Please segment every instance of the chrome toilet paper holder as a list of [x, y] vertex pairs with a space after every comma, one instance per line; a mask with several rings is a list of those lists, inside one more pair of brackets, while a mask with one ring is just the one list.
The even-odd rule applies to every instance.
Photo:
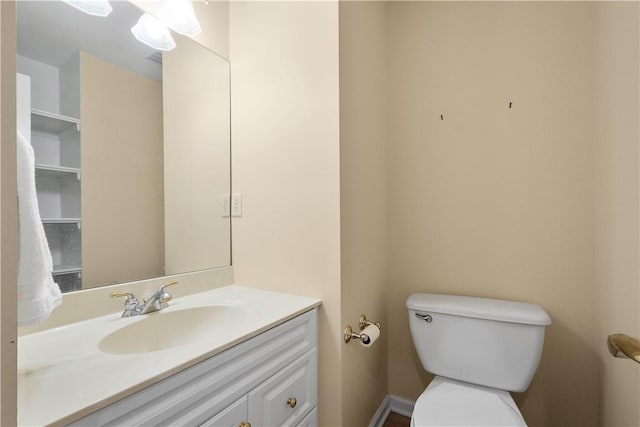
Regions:
[[[356, 339], [360, 340], [364, 344], [369, 344], [370, 340], [369, 335], [359, 333], [355, 333], [351, 325], [347, 325], [344, 330], [343, 336], [345, 343], [349, 343], [352, 339]], [[364, 330], [368, 325], [375, 325], [380, 331], [381, 327], [380, 322], [372, 322], [368, 320], [365, 314], [361, 314], [359, 320], [359, 327], [360, 331]]]

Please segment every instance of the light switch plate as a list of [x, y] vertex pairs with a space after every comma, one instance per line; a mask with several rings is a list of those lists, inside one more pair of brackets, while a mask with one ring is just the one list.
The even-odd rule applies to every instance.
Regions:
[[242, 194], [240, 193], [233, 193], [231, 196], [231, 216], [236, 217], [241, 217], [242, 215]]
[[222, 201], [222, 217], [230, 217], [230, 213], [231, 207], [230, 208], [231, 202], [231, 196], [228, 194], [226, 194], [221, 197]]

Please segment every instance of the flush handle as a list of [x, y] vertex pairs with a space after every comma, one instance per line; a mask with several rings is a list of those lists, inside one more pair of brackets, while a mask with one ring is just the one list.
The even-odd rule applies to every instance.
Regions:
[[428, 323], [432, 322], [432, 316], [428, 314], [415, 313], [415, 316], [427, 322]]

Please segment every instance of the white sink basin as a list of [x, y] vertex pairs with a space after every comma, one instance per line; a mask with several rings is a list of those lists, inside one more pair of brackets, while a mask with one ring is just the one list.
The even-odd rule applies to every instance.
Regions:
[[98, 345], [100, 351], [110, 354], [129, 354], [153, 352], [191, 344], [207, 339], [223, 328], [232, 327], [233, 321], [242, 315], [243, 310], [239, 307], [219, 305], [221, 306], [203, 306], [171, 311], [160, 311], [141, 316], [140, 320], [116, 330], [101, 340]]

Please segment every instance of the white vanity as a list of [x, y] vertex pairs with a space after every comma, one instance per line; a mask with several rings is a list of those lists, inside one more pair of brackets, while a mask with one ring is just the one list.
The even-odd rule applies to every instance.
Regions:
[[20, 425], [61, 425], [96, 426], [100, 425], [253, 426], [316, 426], [317, 382], [317, 310], [320, 300], [236, 286], [226, 286], [174, 299], [169, 308], [147, 315], [122, 319], [118, 313], [20, 337], [18, 374], [19, 388], [18, 421]]

